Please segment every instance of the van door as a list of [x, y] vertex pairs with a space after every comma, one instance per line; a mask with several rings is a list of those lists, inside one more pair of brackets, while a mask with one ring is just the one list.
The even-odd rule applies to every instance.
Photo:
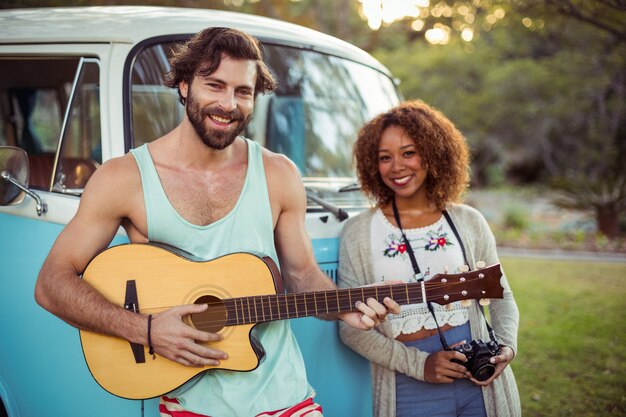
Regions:
[[89, 178], [102, 162], [103, 121], [107, 116], [101, 92], [106, 88], [107, 58], [108, 45], [62, 45], [34, 46], [4, 45], [0, 52], [0, 145], [20, 148], [26, 152], [29, 169], [27, 188], [31, 194], [40, 199], [41, 207], [38, 212], [35, 199], [27, 197], [19, 204], [0, 207], [0, 328], [3, 332], [0, 347], [0, 395], [7, 416], [37, 416], [56, 415], [61, 408], [65, 416], [142, 416], [142, 402], [119, 399], [107, 393], [92, 378], [84, 361], [77, 330], [39, 307], [34, 300], [34, 287], [39, 269], [58, 234], [76, 212], [82, 191]]

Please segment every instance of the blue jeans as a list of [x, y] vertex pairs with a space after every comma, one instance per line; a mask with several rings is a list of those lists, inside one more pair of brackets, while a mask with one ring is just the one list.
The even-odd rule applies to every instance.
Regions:
[[[396, 373], [396, 417], [486, 417], [486, 413], [482, 393], [482, 388], [465, 379], [455, 379], [451, 384], [434, 384], [417, 380], [400, 373]], [[420, 340], [405, 343], [406, 346], [413, 347], [428, 353], [439, 351], [443, 349], [438, 333], [436, 335]], [[449, 346], [463, 340], [471, 341], [469, 322], [464, 325], [453, 328], [443, 333]]]

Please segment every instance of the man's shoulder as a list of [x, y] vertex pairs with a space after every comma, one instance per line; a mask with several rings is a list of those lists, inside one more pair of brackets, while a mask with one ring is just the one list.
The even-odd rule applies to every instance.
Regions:
[[83, 213], [97, 213], [117, 219], [128, 217], [142, 197], [141, 186], [141, 179], [137, 165], [132, 155], [126, 155], [108, 160], [97, 169], [88, 182], [81, 198], [81, 209]]
[[122, 156], [109, 159], [100, 166], [89, 181], [88, 186], [89, 186], [101, 188], [110, 186], [121, 187], [134, 184], [140, 179], [138, 166], [133, 155], [129, 153]]
[[289, 159], [288, 157], [283, 154], [276, 153], [266, 148], [261, 147], [264, 166], [267, 173], [277, 175], [295, 175], [299, 177], [300, 173], [294, 162]]
[[138, 168], [136, 160], [134, 156], [130, 152], [122, 156], [112, 158], [106, 161], [101, 167], [106, 170], [108, 175], [115, 176], [120, 176], [128, 174], [130, 170], [130, 172], [138, 172]]

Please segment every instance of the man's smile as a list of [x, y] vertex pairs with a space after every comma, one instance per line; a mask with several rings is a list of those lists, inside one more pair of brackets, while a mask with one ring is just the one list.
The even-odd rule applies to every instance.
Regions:
[[209, 115], [209, 117], [214, 121], [223, 124], [227, 124], [231, 123], [232, 119], [231, 118], [227, 118], [215, 115]]

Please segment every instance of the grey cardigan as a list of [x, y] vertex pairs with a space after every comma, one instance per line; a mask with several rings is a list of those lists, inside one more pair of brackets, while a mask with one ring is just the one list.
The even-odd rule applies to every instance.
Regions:
[[[395, 399], [395, 371], [399, 372], [419, 380], [424, 381], [424, 366], [428, 353], [407, 346], [391, 337], [391, 326], [387, 321], [370, 331], [356, 330], [339, 321], [340, 337], [344, 343], [371, 362], [374, 417], [394, 417], [396, 408]], [[342, 233], [339, 258], [338, 285], [342, 287], [356, 287], [374, 283], [370, 234], [371, 219], [375, 210], [371, 209], [347, 221]], [[471, 269], [476, 269], [476, 262], [482, 260], [488, 265], [499, 262], [496, 250], [495, 239], [484, 217], [475, 209], [463, 204], [448, 205], [447, 209], [461, 237]], [[482, 389], [488, 417], [506, 417], [521, 416], [520, 400], [514, 376], [509, 365], [502, 374], [489, 386]], [[510, 346], [517, 353], [517, 337], [519, 318], [519, 312], [506, 278], [504, 276], [501, 281], [504, 288], [504, 298], [490, 301], [489, 310], [491, 323], [500, 344]], [[476, 339], [489, 340], [489, 335], [485, 323], [477, 303], [473, 301], [470, 307], [470, 324], [472, 337]]]

